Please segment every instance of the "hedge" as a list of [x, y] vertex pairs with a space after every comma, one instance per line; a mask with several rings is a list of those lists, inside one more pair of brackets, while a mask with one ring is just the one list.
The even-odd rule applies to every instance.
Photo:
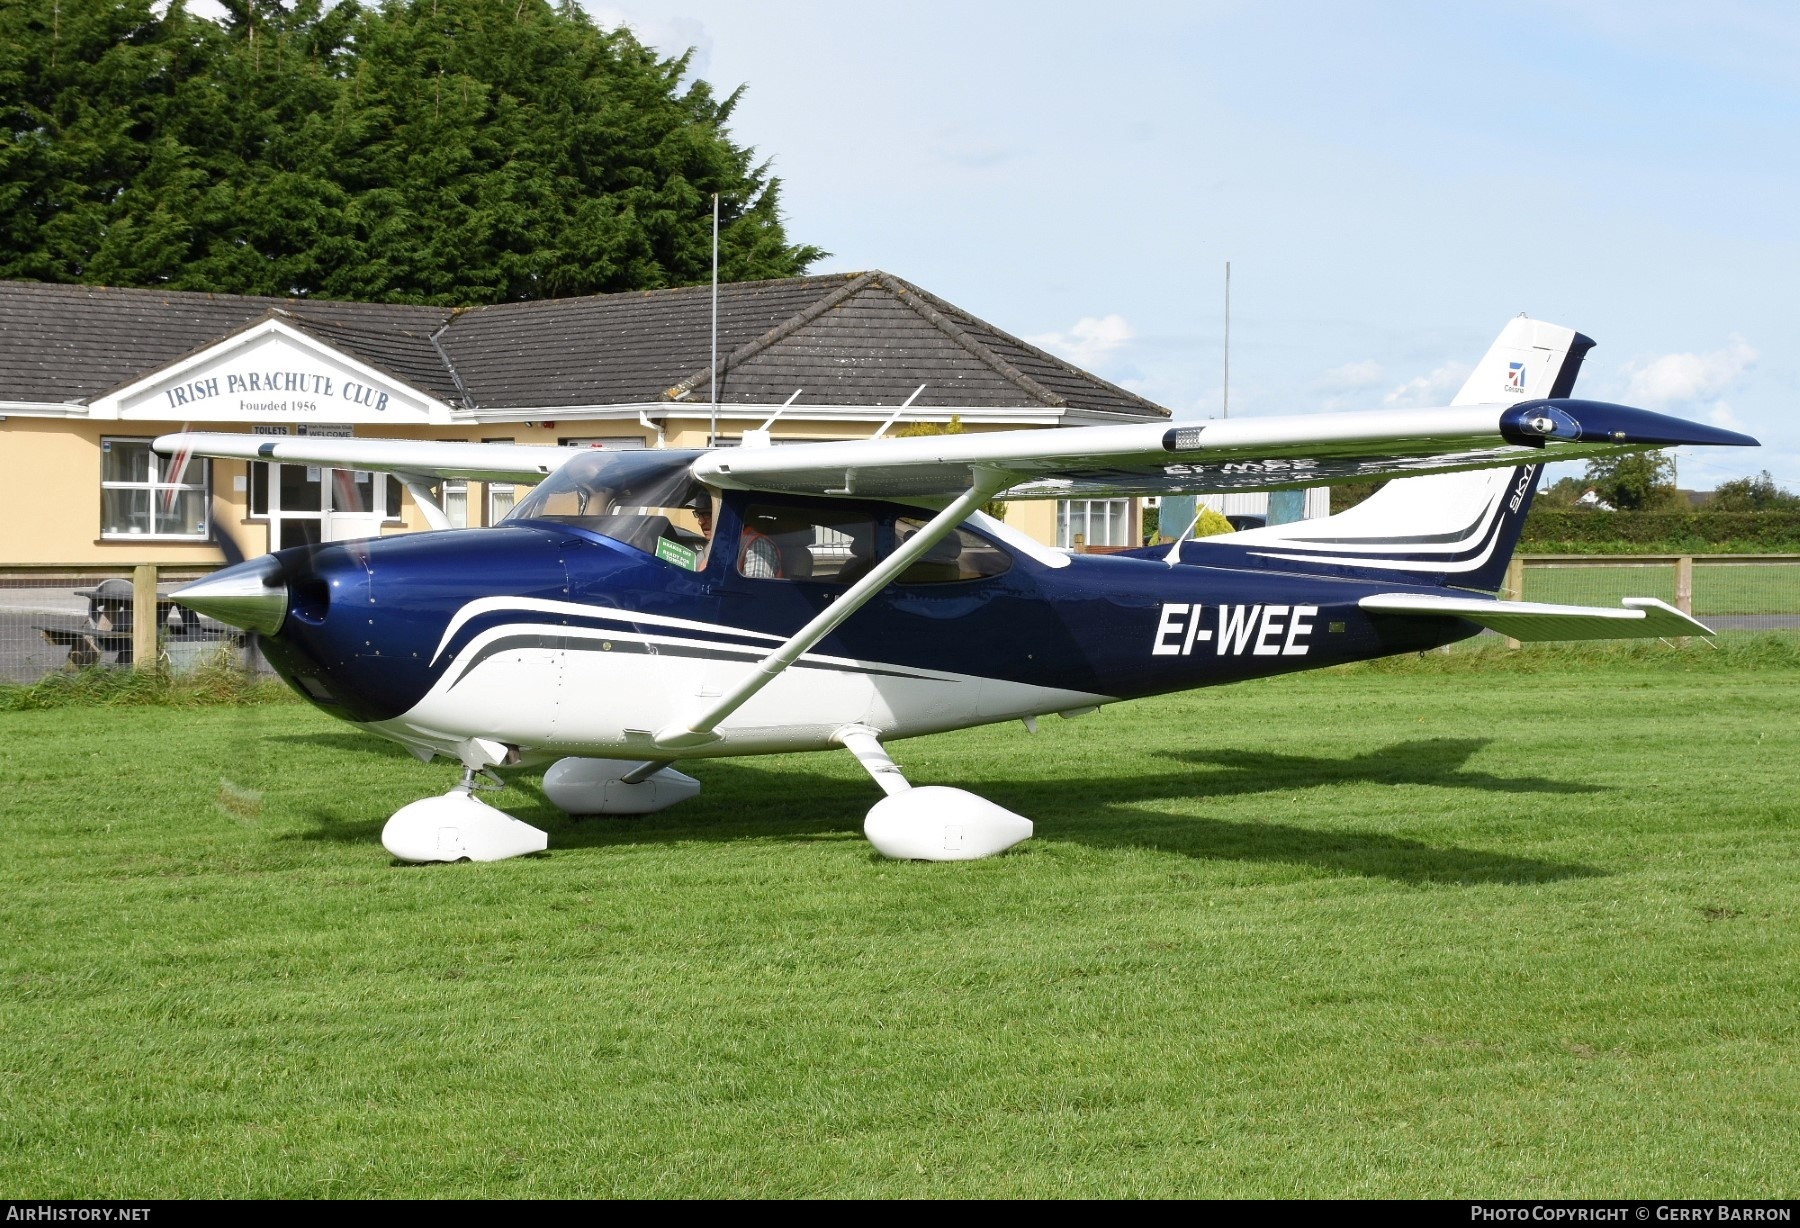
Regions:
[[1675, 553], [1800, 552], [1800, 512], [1718, 512], [1714, 511], [1670, 512], [1616, 512], [1534, 509], [1528, 515], [1519, 548], [1530, 553]]

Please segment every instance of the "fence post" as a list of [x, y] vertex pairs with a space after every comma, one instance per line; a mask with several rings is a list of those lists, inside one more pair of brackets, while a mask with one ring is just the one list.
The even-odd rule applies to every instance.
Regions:
[[132, 640], [133, 667], [138, 670], [152, 670], [158, 667], [160, 653], [157, 612], [157, 567], [153, 564], [144, 564], [134, 568]]
[[1692, 556], [1684, 555], [1677, 558], [1675, 594], [1677, 609], [1691, 617], [1693, 612], [1693, 578], [1694, 560]]
[[[1509, 562], [1506, 577], [1506, 584], [1503, 600], [1523, 601], [1523, 591], [1524, 560], [1515, 554]], [[1522, 646], [1518, 639], [1508, 636], [1505, 641], [1507, 649], [1516, 650]]]

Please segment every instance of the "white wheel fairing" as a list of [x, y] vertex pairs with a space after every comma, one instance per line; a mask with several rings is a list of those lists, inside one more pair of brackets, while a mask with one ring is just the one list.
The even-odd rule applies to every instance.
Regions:
[[486, 804], [463, 789], [455, 789], [446, 794], [413, 802], [397, 811], [384, 826], [381, 839], [388, 852], [400, 860], [411, 862], [495, 861], [542, 851], [547, 847], [547, 834]]
[[894, 859], [937, 861], [977, 860], [997, 854], [1029, 838], [1034, 830], [1032, 821], [965, 790], [943, 786], [920, 786], [886, 796], [869, 811], [864, 824], [865, 835], [880, 853]]

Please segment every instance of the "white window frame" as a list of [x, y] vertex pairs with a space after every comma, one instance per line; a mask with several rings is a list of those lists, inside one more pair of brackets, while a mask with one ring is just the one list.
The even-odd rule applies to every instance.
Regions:
[[443, 478], [440, 485], [438, 502], [452, 528], [470, 528], [470, 482], [464, 478]]
[[[345, 466], [306, 465], [302, 462], [250, 461], [246, 463], [246, 521], [269, 522], [272, 518], [319, 519], [324, 513], [323, 504], [331, 499], [335, 492], [333, 485], [325, 476], [328, 471], [345, 470]], [[283, 509], [279, 501], [279, 479], [275, 469], [284, 464], [290, 467], [307, 469], [306, 482], [320, 484], [322, 508], [317, 510]], [[358, 481], [357, 474], [369, 473], [373, 497], [381, 501], [381, 521], [384, 526], [404, 524], [404, 487], [394, 475], [381, 471], [362, 471], [350, 469], [353, 482]], [[259, 472], [264, 485], [264, 511], [255, 511], [255, 489]]]
[[[483, 492], [481, 507], [483, 513], [482, 526], [492, 527], [500, 523], [524, 494], [534, 488], [528, 484], [499, 481], [488, 481], [483, 483]], [[518, 441], [513, 437], [484, 438], [480, 442], [494, 444], [513, 444]], [[505, 512], [497, 515], [495, 505], [496, 497], [504, 495], [509, 501]]]
[[[1131, 498], [1106, 499], [1058, 500], [1057, 545], [1063, 548], [1076, 548], [1080, 546], [1126, 547], [1138, 544], [1132, 540]], [[1096, 508], [1103, 506], [1108, 510], [1103, 514], [1108, 528], [1107, 537], [1117, 536], [1119, 540], [1095, 541], [1092, 530]], [[1082, 537], [1080, 543], [1076, 543], [1077, 536]]]
[[[209, 541], [211, 536], [211, 463], [207, 459], [189, 456], [187, 474], [197, 466], [201, 477], [199, 482], [175, 482], [162, 480], [165, 466], [172, 465], [174, 458], [161, 456], [151, 448], [153, 438], [102, 436], [101, 441], [101, 504], [100, 515], [101, 541]], [[152, 531], [148, 533], [109, 530], [106, 525], [105, 493], [109, 490], [148, 490]], [[163, 497], [169, 491], [200, 493], [202, 505], [202, 529], [196, 534], [155, 532]], [[118, 444], [142, 445], [149, 457], [148, 481], [110, 481], [105, 478], [106, 455]]]
[[621, 435], [619, 436], [589, 436], [563, 437], [558, 439], [558, 446], [569, 447], [594, 447], [616, 450], [647, 450], [651, 447], [643, 435]]
[[[517, 503], [519, 486], [515, 483], [490, 481], [485, 484], [486, 519], [484, 523], [490, 527], [499, 524]], [[509, 501], [504, 512], [497, 514], [495, 503], [497, 497], [503, 495]]]

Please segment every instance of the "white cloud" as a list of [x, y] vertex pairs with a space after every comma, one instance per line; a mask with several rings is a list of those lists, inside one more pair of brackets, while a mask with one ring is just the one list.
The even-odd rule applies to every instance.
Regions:
[[1082, 317], [1065, 333], [1052, 333], [1024, 337], [1031, 344], [1049, 351], [1079, 367], [1094, 368], [1103, 363], [1137, 335], [1127, 320], [1122, 315], [1110, 314], [1103, 317]]
[[1450, 361], [1439, 366], [1426, 375], [1416, 377], [1390, 391], [1383, 399], [1383, 406], [1390, 408], [1409, 408], [1446, 405], [1460, 389], [1473, 369], [1472, 364], [1459, 361]]
[[1733, 411], [1727, 402], [1721, 400], [1714, 403], [1708, 413], [1709, 420], [1715, 425], [1725, 429], [1743, 431], [1746, 427]]
[[1379, 362], [1369, 359], [1342, 365], [1326, 371], [1314, 384], [1318, 389], [1333, 391], [1347, 391], [1371, 387], [1382, 382], [1385, 374], [1384, 369]]
[[[1734, 338], [1726, 347], [1706, 353], [1673, 353], [1626, 365], [1624, 373], [1628, 380], [1626, 399], [1629, 403], [1662, 409], [1716, 398], [1754, 364], [1758, 356], [1757, 351], [1741, 338]], [[1720, 401], [1715, 408], [1730, 414], [1729, 407]]]

